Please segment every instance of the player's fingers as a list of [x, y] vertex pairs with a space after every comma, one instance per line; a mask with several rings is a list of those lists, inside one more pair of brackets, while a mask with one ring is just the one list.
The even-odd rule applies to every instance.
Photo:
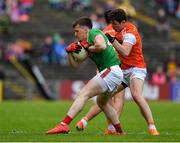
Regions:
[[81, 51], [82, 47], [78, 46], [75, 50], [75, 53], [79, 53]]

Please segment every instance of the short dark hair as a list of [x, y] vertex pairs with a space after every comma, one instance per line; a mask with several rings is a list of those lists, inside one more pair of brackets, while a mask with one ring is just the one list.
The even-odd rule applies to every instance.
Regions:
[[91, 19], [85, 16], [78, 18], [73, 24], [73, 28], [78, 25], [82, 26], [86, 26], [91, 29], [93, 26]]
[[110, 14], [112, 11], [113, 10], [108, 10], [104, 12], [104, 18], [106, 23], [109, 24], [111, 22], [110, 18]]
[[113, 10], [111, 13], [110, 11], [109, 17], [110, 15], [110, 20], [113, 21], [115, 20], [119, 22], [120, 24], [123, 20], [127, 21], [127, 16], [124, 10], [122, 9], [117, 9]]

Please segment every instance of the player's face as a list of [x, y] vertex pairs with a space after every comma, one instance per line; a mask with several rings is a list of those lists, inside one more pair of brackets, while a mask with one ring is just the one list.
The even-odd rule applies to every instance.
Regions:
[[86, 27], [84, 26], [76, 25], [74, 28], [74, 32], [75, 36], [79, 41], [82, 40], [87, 40], [87, 34], [88, 32]]
[[124, 27], [125, 23], [125, 21], [122, 21], [120, 24], [118, 21], [114, 20], [112, 21], [111, 22], [111, 23], [113, 27], [113, 29], [117, 32], [121, 31]]

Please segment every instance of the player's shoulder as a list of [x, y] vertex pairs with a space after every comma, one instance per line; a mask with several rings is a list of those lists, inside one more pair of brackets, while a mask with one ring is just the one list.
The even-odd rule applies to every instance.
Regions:
[[102, 30], [104, 34], [109, 34], [114, 37], [116, 35], [116, 31], [113, 29], [112, 24], [107, 25], [103, 30]]
[[125, 28], [126, 31], [129, 32], [137, 32], [137, 28], [136, 28], [135, 24], [131, 23], [132, 22], [127, 22]]
[[89, 31], [92, 33], [94, 33], [92, 32], [97, 33], [95, 32], [100, 33], [102, 32], [100, 29], [96, 28], [93, 28]]
[[105, 32], [109, 30], [112, 30], [113, 29], [112, 24], [109, 24], [101, 31]]
[[93, 28], [89, 31], [88, 36], [89, 38], [93, 40], [98, 36], [101, 35], [101, 36], [104, 35], [103, 31], [99, 30], [101, 29], [95, 28]]

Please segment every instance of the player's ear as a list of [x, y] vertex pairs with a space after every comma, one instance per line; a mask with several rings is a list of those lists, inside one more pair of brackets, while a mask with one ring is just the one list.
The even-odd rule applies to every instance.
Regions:
[[127, 22], [124, 20], [121, 22], [124, 24]]

